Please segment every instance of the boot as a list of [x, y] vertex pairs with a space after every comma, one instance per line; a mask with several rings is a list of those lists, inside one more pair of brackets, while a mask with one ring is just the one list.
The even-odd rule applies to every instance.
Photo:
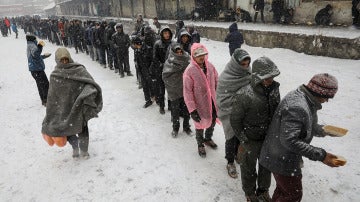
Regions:
[[188, 135], [191, 135], [192, 131], [190, 127], [186, 127], [188, 128], [184, 128], [184, 132]]
[[86, 151], [84, 151], [80, 150], [80, 156], [85, 159], [89, 159], [90, 157], [89, 153]]
[[73, 151], [72, 157], [75, 158], [79, 158], [79, 148], [74, 148]]
[[124, 78], [124, 73], [120, 73], [120, 78]]
[[154, 103], [150, 100], [148, 101], [146, 101], [145, 106], [144, 104], [143, 108], [146, 108], [152, 105]]
[[131, 72], [127, 72], [127, 76], [134, 76]]
[[178, 136], [178, 131], [177, 130], [173, 130], [171, 133], [172, 137], [175, 138]]
[[257, 193], [257, 198], [259, 202], [270, 202], [271, 200], [271, 198], [268, 191], [264, 191], [266, 192]]
[[160, 107], [159, 111], [161, 115], [162, 114], [166, 114], [165, 113], [164, 107]]
[[119, 71], [119, 69], [115, 69], [114, 73], [118, 73]]
[[200, 157], [205, 158], [206, 157], [206, 153], [205, 148], [203, 144], [199, 145], [198, 146], [198, 152], [200, 156]]
[[259, 202], [255, 194], [254, 195], [246, 196], [246, 201], [249, 202]]
[[205, 140], [204, 143], [205, 145], [209, 146], [213, 149], [217, 149], [217, 144], [215, 144], [215, 142], [211, 139], [207, 140]]
[[228, 172], [229, 176], [233, 178], [237, 178], [238, 176], [236, 169], [236, 167], [234, 163], [228, 163], [226, 167]]

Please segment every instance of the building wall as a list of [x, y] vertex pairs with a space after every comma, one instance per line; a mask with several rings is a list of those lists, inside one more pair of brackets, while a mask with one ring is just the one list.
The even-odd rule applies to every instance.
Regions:
[[[149, 18], [156, 16], [165, 19], [177, 19], [178, 17], [182, 19], [189, 19], [192, 11], [195, 7], [196, 0], [104, 0], [100, 1], [92, 0], [87, 1], [77, 0], [74, 0], [60, 5], [61, 10], [61, 14], [66, 15], [87, 15], [87, 14], [96, 16], [99, 15], [98, 10], [100, 5], [110, 5], [110, 15], [116, 17], [124, 17], [131, 18], [135, 17], [137, 13], [142, 13], [144, 17]], [[315, 0], [301, 0], [300, 6], [295, 9], [294, 21], [298, 23], [314, 23], [314, 19], [317, 12], [327, 4], [331, 4], [334, 8], [333, 21], [334, 24], [341, 24], [352, 25], [351, 9], [351, 0], [335, 0], [331, 1]], [[234, 9], [239, 6], [244, 9], [249, 11], [253, 17], [255, 12], [253, 6], [254, 0], [223, 0], [225, 1], [219, 1], [222, 5], [226, 5], [230, 8]], [[266, 4], [264, 11], [265, 19], [266, 22], [272, 22], [273, 13], [271, 11], [270, 13], [272, 0], [265, 0]], [[82, 4], [89, 4], [85, 6], [79, 7]]]

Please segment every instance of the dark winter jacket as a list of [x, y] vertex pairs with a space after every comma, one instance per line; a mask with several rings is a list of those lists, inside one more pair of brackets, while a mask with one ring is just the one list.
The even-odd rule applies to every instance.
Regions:
[[44, 71], [45, 67], [44, 61], [42, 60], [46, 57], [42, 55], [41, 55], [43, 48], [42, 46], [37, 44], [38, 43], [35, 37], [35, 35], [33, 39], [34, 40], [27, 41], [27, 55], [29, 71]]
[[169, 53], [168, 59], [165, 62], [162, 74], [162, 78], [164, 82], [167, 91], [168, 97], [169, 100], [173, 101], [183, 97], [183, 74], [186, 68], [189, 64], [190, 62], [190, 58], [189, 54], [185, 51], [183, 51], [183, 55], [178, 55], [175, 53], [176, 49], [181, 48], [180, 44], [173, 44]]
[[237, 23], [234, 23], [229, 26], [229, 32], [225, 39], [225, 42], [228, 42], [229, 44], [230, 55], [232, 55], [236, 48], [241, 48], [241, 46], [244, 42], [242, 34], [238, 31]]
[[259, 160], [260, 164], [274, 173], [289, 176], [297, 176], [301, 174], [301, 169], [303, 165], [302, 155], [314, 161], [323, 161], [326, 155], [326, 150], [310, 145], [313, 137], [316, 136], [323, 137], [324, 133], [322, 127], [318, 123], [317, 111], [322, 108], [320, 103], [316, 99], [305, 87], [301, 86], [296, 90], [289, 93], [283, 98], [275, 113], [267, 135], [262, 148], [260, 158]]
[[332, 10], [331, 12], [332, 8], [332, 7], [329, 3], [326, 7], [318, 11], [318, 12], [315, 17], [315, 21], [317, 24], [318, 25], [329, 25], [331, 20]]
[[264, 0], [255, 0], [254, 5], [253, 6], [256, 11], [263, 10], [265, 6]]
[[115, 24], [117, 23], [113, 22], [109, 22], [109, 24], [105, 31], [105, 42], [106, 46], [110, 46], [111, 42], [111, 39], [113, 35], [116, 31], [115, 28]]
[[104, 47], [106, 46], [105, 41], [105, 28], [103, 24], [101, 24], [100, 27], [95, 29], [94, 38], [94, 43], [93, 45], [97, 48]]
[[[182, 31], [179, 38], [180, 40], [179, 44], [181, 45], [182, 49], [188, 53], [190, 56], [191, 52], [191, 35], [185, 30], [183, 31]], [[184, 43], [182, 42], [181, 37], [185, 35], [189, 36], [188, 37], [188, 42]]]
[[265, 57], [262, 57], [254, 61], [252, 72], [251, 83], [238, 90], [233, 98], [232, 110], [233, 110], [230, 116], [230, 120], [231, 126], [235, 132], [236, 137], [241, 141], [247, 142], [247, 140], [258, 141], [264, 141], [268, 127], [269, 126], [274, 112], [280, 100], [279, 83], [275, 81], [268, 87], [264, 87], [261, 83], [265, 79], [279, 75], [280, 73], [276, 66], [272, 61]]
[[113, 48], [119, 53], [124, 54], [122, 53], [128, 54], [130, 45], [130, 39], [129, 35], [121, 31], [122, 32], [116, 32], [112, 35], [110, 43]]
[[[101, 110], [103, 105], [101, 89], [88, 72], [83, 65], [73, 62], [69, 53], [65, 48], [59, 48], [55, 54], [55, 59], [58, 63], [53, 72], [51, 73], [49, 89], [47, 98], [46, 115], [42, 124], [42, 133], [54, 137], [75, 135], [81, 133], [85, 123], [92, 118], [97, 117], [97, 115]], [[61, 64], [59, 62], [62, 57], [68, 57], [71, 62], [67, 64]]]
[[[173, 35], [171, 31], [168, 27], [164, 27], [160, 32], [161, 39], [156, 41], [154, 45], [153, 52], [153, 58], [152, 63], [150, 69], [151, 74], [155, 77], [159, 77], [160, 79], [162, 76], [162, 71], [164, 62], [165, 63], [167, 55], [168, 47], [171, 45], [172, 41], [172, 37]], [[170, 38], [167, 40], [166, 41], [163, 37], [163, 33], [166, 29], [167, 30], [170, 32]]]
[[135, 55], [134, 55], [136, 63], [137, 63], [139, 71], [143, 74], [141, 75], [147, 78], [148, 76], [150, 79], [150, 74], [149, 69], [152, 61], [153, 53], [153, 47], [151, 46], [145, 45], [147, 44], [143, 42], [142, 47], [139, 49], [134, 49], [134, 51]]

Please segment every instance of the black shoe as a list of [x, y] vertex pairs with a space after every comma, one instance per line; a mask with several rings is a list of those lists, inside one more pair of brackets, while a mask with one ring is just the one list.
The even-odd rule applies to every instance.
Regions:
[[171, 132], [172, 137], [175, 138], [178, 136], [178, 131], [174, 130]]
[[160, 107], [159, 111], [161, 115], [162, 114], [166, 114], [165, 113], [164, 107]]
[[120, 76], [120, 78], [124, 78], [124, 73], [121, 73]]
[[134, 76], [131, 72], [127, 72], [127, 76]]
[[184, 132], [188, 135], [191, 135], [192, 131], [189, 126], [188, 128], [184, 128]]
[[115, 72], [113, 73], [118, 73], [119, 71], [119, 69], [115, 69]]
[[206, 153], [204, 145], [199, 145], [198, 148], [198, 152], [200, 156], [200, 157], [205, 158], [206, 157]]
[[216, 145], [212, 139], [208, 140], [205, 140], [204, 144], [211, 147], [213, 149], [217, 149], [217, 143]]
[[146, 101], [146, 102], [143, 107], [144, 108], [146, 108], [152, 105], [153, 103], [151, 100], [150, 101]]

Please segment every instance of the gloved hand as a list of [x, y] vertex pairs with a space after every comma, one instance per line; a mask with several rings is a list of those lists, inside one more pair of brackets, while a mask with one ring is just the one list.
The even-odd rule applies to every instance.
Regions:
[[197, 111], [198, 110], [194, 110], [194, 111], [190, 113], [192, 119], [196, 122], [200, 122], [201, 120], [201, 119]]
[[322, 162], [327, 165], [331, 167], [338, 167], [340, 166], [336, 164], [334, 160], [338, 157], [337, 156], [330, 153], [326, 153], [326, 157], [325, 158]]
[[51, 53], [44, 53], [43, 55], [43, 59], [47, 58], [51, 56]]
[[38, 42], [38, 45], [43, 46], [41, 47], [45, 46], [45, 42], [41, 40]]

